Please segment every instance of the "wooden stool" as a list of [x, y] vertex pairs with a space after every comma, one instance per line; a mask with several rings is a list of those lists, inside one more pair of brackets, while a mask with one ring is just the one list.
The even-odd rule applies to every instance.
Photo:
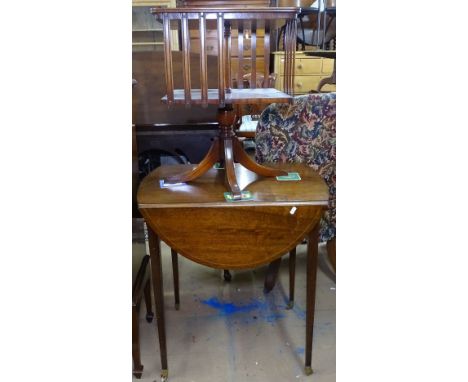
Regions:
[[[140, 185], [137, 197], [139, 208], [148, 226], [152, 275], [156, 308], [162, 370], [162, 376], [167, 378], [168, 372], [164, 315], [160, 238], [178, 253], [195, 262], [218, 269], [247, 269], [270, 263], [296, 247], [304, 238], [308, 236], [307, 269], [307, 296], [305, 368], [306, 375], [312, 373], [311, 364], [318, 244], [318, 228], [323, 209], [328, 204], [328, 188], [319, 175], [308, 166], [297, 164], [274, 164], [273, 168], [287, 172], [299, 172], [301, 181], [279, 181], [275, 178], [263, 178], [239, 165], [234, 166], [240, 189], [251, 191], [252, 199], [247, 201], [227, 202], [224, 196], [224, 170], [212, 168], [192, 182], [169, 188], [161, 188], [159, 181], [175, 174], [192, 169], [192, 165], [161, 166], [146, 177]], [[293, 300], [294, 285], [291, 277], [290, 299]], [[294, 260], [290, 269], [294, 272]]]

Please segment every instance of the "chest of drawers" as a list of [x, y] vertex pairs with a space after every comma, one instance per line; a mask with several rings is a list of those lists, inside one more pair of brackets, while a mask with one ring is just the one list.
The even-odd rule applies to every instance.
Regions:
[[[294, 95], [308, 94], [311, 90], [316, 90], [321, 79], [328, 77], [330, 77], [333, 71], [333, 59], [317, 57], [307, 56], [301, 51], [296, 51], [295, 60]], [[277, 76], [276, 87], [279, 90], [283, 90], [284, 62], [284, 52], [274, 52], [274, 72]], [[325, 85], [322, 89], [322, 91], [336, 91], [336, 85]]]

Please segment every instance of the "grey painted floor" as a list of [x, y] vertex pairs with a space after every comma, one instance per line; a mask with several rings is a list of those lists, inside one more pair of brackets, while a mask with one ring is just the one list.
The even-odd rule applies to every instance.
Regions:
[[[245, 271], [232, 271], [233, 279], [229, 284], [222, 279], [221, 271], [199, 265], [179, 256], [180, 288], [181, 306], [178, 312], [174, 307], [173, 282], [169, 248], [162, 244], [163, 258], [164, 288], [169, 376], [170, 382], [231, 382], [296, 381], [335, 382], [335, 334], [336, 330], [335, 307], [336, 292], [333, 277], [327, 276], [325, 248], [320, 248], [320, 265], [318, 273], [312, 366], [314, 371], [313, 376], [304, 376], [305, 320], [305, 245], [298, 246], [296, 266], [296, 302], [293, 310], [285, 310], [288, 292], [288, 274], [287, 255], [283, 259], [277, 286], [268, 294], [263, 294], [263, 284], [266, 267]], [[145, 308], [143, 303], [140, 320], [142, 362], [144, 366], [141, 382], [160, 381], [160, 369], [159, 346], [155, 322], [148, 324], [145, 319]], [[144, 244], [134, 244], [134, 251], [145, 251]]]

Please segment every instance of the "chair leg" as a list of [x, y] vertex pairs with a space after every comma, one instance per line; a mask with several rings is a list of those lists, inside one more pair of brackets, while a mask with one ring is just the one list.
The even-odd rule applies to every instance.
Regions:
[[154, 317], [154, 314], [152, 310], [151, 293], [151, 285], [150, 280], [148, 280], [145, 285], [144, 290], [144, 296], [146, 308], [146, 322], [151, 323]]
[[271, 291], [272, 290], [276, 283], [281, 263], [281, 257], [269, 264], [268, 267], [267, 272], [265, 277], [264, 288], [265, 293], [267, 293]]
[[150, 256], [152, 280], [156, 311], [156, 320], [158, 332], [160, 349], [161, 367], [162, 367], [161, 376], [164, 380], [168, 378], [167, 351], [166, 343], [165, 320], [164, 309], [163, 280], [160, 245], [160, 241], [158, 237], [148, 225], [148, 232]]
[[311, 367], [312, 363], [312, 352], [313, 330], [315, 310], [315, 302], [316, 282], [318, 259], [318, 240], [319, 224], [317, 224], [315, 228], [310, 232], [309, 236], [307, 252], [307, 276], [306, 309], [306, 334], [305, 365], [305, 374], [309, 376], [313, 372]]
[[133, 305], [132, 310], [132, 354], [134, 366], [133, 370], [133, 374], [136, 378], [140, 379], [142, 374], [143, 369], [143, 365], [141, 364], [140, 349], [139, 326], [139, 317], [138, 312], [139, 308], [139, 304]]
[[172, 261], [173, 275], [174, 287], [175, 305], [175, 309], [179, 311], [180, 305], [179, 284], [178, 263], [178, 255], [176, 251], [171, 248]]
[[292, 309], [294, 305], [295, 280], [295, 275], [296, 253], [296, 248], [294, 248], [290, 251], [289, 256], [289, 302], [287, 308], [288, 309]]

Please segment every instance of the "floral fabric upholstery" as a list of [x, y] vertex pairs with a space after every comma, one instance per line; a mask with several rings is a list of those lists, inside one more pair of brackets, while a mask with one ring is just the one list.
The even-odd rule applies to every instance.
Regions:
[[335, 167], [336, 159], [336, 93], [321, 93], [295, 97], [293, 104], [271, 104], [262, 112], [256, 131], [256, 158], [259, 163], [277, 162], [306, 163], [319, 173], [329, 187], [329, 207], [325, 212], [321, 222], [320, 235], [320, 242], [331, 240], [336, 234], [336, 171]]

